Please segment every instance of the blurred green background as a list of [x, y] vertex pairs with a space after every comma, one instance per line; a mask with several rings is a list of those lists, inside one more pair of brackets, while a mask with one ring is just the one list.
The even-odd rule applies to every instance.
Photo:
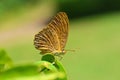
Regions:
[[120, 26], [120, 1], [118, 0], [73, 0], [65, 0], [67, 1], [61, 0], [1, 0], [0, 3], [0, 47], [1, 49], [5, 49], [6, 51], [9, 55], [14, 60], [15, 64], [20, 64], [33, 63], [41, 59], [41, 55], [39, 55], [39, 51], [35, 49], [33, 43], [34, 35], [40, 31], [46, 24], [49, 19], [50, 18], [58, 12], [63, 11], [67, 13], [70, 20], [70, 28], [68, 41], [65, 49], [67, 50], [68, 49], [75, 50], [75, 52], [67, 52], [62, 60], [62, 62], [67, 72], [68, 76], [68, 80], [120, 80]]

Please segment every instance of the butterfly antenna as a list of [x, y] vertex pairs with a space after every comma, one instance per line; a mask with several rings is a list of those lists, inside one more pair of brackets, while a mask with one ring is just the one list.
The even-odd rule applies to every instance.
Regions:
[[76, 50], [80, 50], [80, 48], [76, 49], [72, 49], [74, 50], [68, 49], [65, 51], [75, 52]]
[[74, 52], [76, 51], [74, 50], [68, 50], [68, 49], [65, 51], [69, 52], [67, 51]]

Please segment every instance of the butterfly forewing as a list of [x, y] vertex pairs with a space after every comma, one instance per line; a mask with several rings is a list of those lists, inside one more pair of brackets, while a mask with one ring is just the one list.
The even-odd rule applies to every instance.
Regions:
[[41, 52], [42, 54], [47, 53], [52, 53], [56, 52], [58, 53], [63, 51], [66, 44], [67, 39], [68, 35], [68, 27], [69, 21], [67, 16], [66, 13], [62, 12], [59, 12], [45, 28], [37, 34], [35, 36], [34, 42], [35, 48], [41, 50]]

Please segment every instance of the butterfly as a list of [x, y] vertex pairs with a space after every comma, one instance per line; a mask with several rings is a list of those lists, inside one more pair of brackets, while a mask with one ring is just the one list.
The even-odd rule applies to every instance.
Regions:
[[64, 50], [67, 40], [68, 36], [68, 32], [69, 28], [68, 29], [69, 24], [69, 20], [67, 14], [64, 12], [60, 12], [58, 13], [57, 14], [57, 15], [53, 17], [53, 18], [48, 25], [44, 28], [37, 34], [35, 35], [34, 42], [35, 48], [41, 51], [40, 53], [42, 54], [51, 53], [55, 55], [59, 55], [57, 56], [65, 54], [67, 52]]

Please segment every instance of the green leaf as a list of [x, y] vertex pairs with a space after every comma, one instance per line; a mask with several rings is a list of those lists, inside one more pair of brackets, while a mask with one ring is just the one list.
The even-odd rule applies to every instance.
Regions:
[[[55, 66], [49, 62], [45, 61], [40, 61], [32, 65], [27, 65], [12, 67], [12, 68], [0, 73], [0, 80], [64, 80], [62, 79], [66, 76], [61, 72], [57, 72], [59, 71], [55, 68]], [[44, 70], [41, 74], [40, 70], [42, 67], [47, 67], [45, 68], [50, 70], [46, 71], [50, 73], [48, 73], [45, 72], [44, 74]]]
[[55, 62], [55, 58], [54, 55], [50, 54], [46, 54], [42, 56], [41, 60], [43, 61], [47, 61], [51, 63]]
[[44, 75], [38, 75], [40, 74], [29, 76], [19, 77], [9, 78], [5, 78], [7, 79], [3, 78], [5, 79], [0, 78], [2, 80], [64, 80], [61, 78], [65, 76], [61, 73], [50, 73], [52, 74]]
[[7, 70], [3, 72], [1, 72], [0, 77], [1, 78], [14, 78], [24, 76], [28, 76], [38, 74], [38, 67], [34, 65], [24, 65], [22, 66], [17, 66]]
[[[65, 70], [63, 66], [60, 62], [59, 59], [58, 61], [56, 57], [55, 59], [55, 56], [51, 54], [47, 54], [43, 55], [43, 56], [41, 60], [47, 61], [51, 63], [52, 63], [52, 67], [54, 66], [58, 73], [59, 72], [60, 72], [64, 74], [64, 78], [59, 80], [63, 80], [67, 80], [67, 75]], [[45, 69], [44, 67], [42, 71], [45, 72], [46, 69], [50, 69], [51, 68], [51, 66], [45, 67], [44, 65]], [[54, 69], [51, 69], [51, 71], [52, 70]], [[56, 79], [58, 80], [60, 79]]]
[[1, 73], [4, 69], [4, 64], [0, 64], [0, 71]]
[[[62, 65], [59, 61], [57, 61], [54, 55], [50, 54], [47, 54], [42, 57], [42, 61], [39, 61], [34, 64], [22, 65], [13, 67], [6, 69], [3, 71], [1, 71], [0, 76], [0, 80], [67, 80], [67, 76], [65, 71]], [[6, 55], [5, 51], [1, 51], [0, 54], [0, 69], [2, 70], [6, 64], [8, 64], [12, 63], [12, 60]]]
[[[67, 80], [67, 75], [65, 70], [63, 66], [59, 60], [56, 60], [54, 65], [58, 71], [63, 73], [65, 76], [62, 80]], [[58, 80], [59, 80], [59, 79], [58, 78]], [[61, 79], [60, 78], [60, 80], [61, 80]]]
[[12, 67], [13, 65], [13, 63], [11, 59], [4, 50], [0, 50], [0, 71], [4, 71], [4, 70]]
[[56, 68], [52, 63], [45, 61], [38, 61], [40, 62], [36, 62], [35, 65], [39, 66], [39, 72], [44, 72], [45, 74], [51, 72], [51, 73], [54, 72], [58, 72]]

